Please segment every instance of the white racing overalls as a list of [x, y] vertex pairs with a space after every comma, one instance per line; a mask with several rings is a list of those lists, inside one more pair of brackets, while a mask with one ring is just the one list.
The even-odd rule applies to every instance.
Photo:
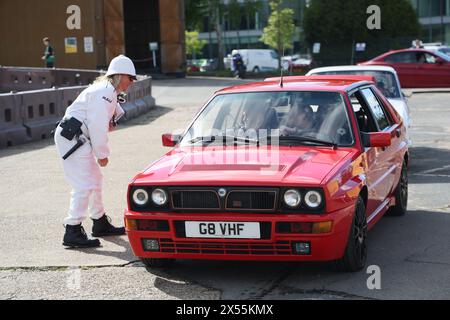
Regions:
[[91, 219], [100, 219], [105, 213], [102, 197], [102, 187], [103, 177], [97, 159], [104, 159], [109, 157], [108, 136], [110, 122], [117, 109], [121, 109], [117, 102], [117, 92], [107, 80], [94, 84], [84, 90], [66, 110], [64, 120], [74, 117], [82, 123], [82, 137], [86, 138], [87, 142], [73, 153], [67, 160], [61, 159], [77, 142], [76, 137], [71, 141], [60, 135], [62, 129], [59, 125], [55, 132], [55, 139], [56, 147], [63, 165], [65, 176], [72, 188], [69, 212], [63, 224], [70, 225], [79, 225], [86, 217], [89, 208]]

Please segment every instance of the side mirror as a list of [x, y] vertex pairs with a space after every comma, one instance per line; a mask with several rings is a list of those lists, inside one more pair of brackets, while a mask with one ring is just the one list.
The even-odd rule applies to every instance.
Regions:
[[173, 147], [180, 141], [181, 137], [181, 135], [163, 134], [162, 137], [162, 142], [163, 146], [168, 147]]
[[378, 147], [383, 148], [387, 147], [391, 145], [391, 133], [385, 132], [375, 132], [371, 133], [362, 133], [362, 138], [364, 147]]

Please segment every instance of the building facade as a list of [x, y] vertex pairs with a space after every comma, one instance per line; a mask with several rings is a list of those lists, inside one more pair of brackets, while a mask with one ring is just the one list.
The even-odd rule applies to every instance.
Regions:
[[[225, 5], [221, 17], [222, 38], [225, 51], [225, 54], [229, 54], [233, 49], [242, 48], [266, 48], [267, 46], [260, 41], [264, 29], [267, 25], [270, 14], [269, 0], [242, 0], [240, 13], [236, 17], [234, 13], [227, 11], [228, 0], [221, 0]], [[309, 0], [284, 0], [283, 6], [294, 9], [294, 22], [297, 31], [293, 39], [293, 48], [291, 53], [301, 51], [301, 44], [303, 39], [300, 38], [304, 11]], [[203, 55], [209, 58], [213, 58], [217, 57], [217, 36], [212, 25], [211, 17], [205, 16], [203, 22], [199, 35], [199, 39], [205, 40], [207, 44], [203, 50]], [[250, 6], [246, 7], [246, 4], [253, 2], [254, 6]]]
[[0, 51], [0, 65], [13, 66], [42, 67], [44, 63], [41, 59], [44, 53], [43, 37], [49, 37], [55, 52], [55, 66], [59, 68], [74, 68], [87, 69], [106, 68], [112, 58], [120, 54], [125, 54], [133, 60], [138, 69], [156, 73], [175, 74], [184, 73], [185, 60], [184, 9], [184, 0], [42, 0], [38, 1], [20, 0], [1, 0], [0, 5], [0, 34], [3, 45]]
[[450, 45], [450, 0], [411, 0], [411, 2], [418, 15], [420, 23], [422, 26], [421, 40], [424, 42], [441, 42]]

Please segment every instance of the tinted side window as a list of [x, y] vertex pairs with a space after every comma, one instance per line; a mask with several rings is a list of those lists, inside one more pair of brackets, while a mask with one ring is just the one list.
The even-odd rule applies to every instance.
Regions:
[[390, 125], [382, 106], [371, 89], [367, 88], [362, 90], [361, 91], [367, 102], [377, 123], [380, 130], [384, 130], [386, 128]]
[[417, 58], [415, 53], [413, 52], [403, 52], [401, 53], [395, 53], [384, 58], [385, 62], [394, 63], [417, 63]]
[[273, 51], [270, 51], [270, 54], [273, 59], [278, 59], [278, 55], [275, 51], [271, 50]]

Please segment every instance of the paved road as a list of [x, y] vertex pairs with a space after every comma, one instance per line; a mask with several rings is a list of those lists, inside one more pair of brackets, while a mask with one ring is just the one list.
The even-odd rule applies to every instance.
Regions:
[[[368, 290], [367, 285], [368, 273], [343, 274], [334, 272], [326, 265], [317, 264], [230, 262], [179, 262], [170, 270], [148, 271], [133, 255], [125, 236], [102, 241], [102, 248], [83, 251], [67, 250], [60, 245], [63, 233], [62, 221], [68, 204], [70, 190], [63, 177], [61, 167], [53, 143], [49, 140], [0, 151], [0, 215], [0, 299], [108, 299], [309, 299], [432, 299], [450, 299], [450, 177], [450, 93], [413, 94], [410, 100], [413, 122], [411, 157], [409, 213], [403, 218], [384, 218], [369, 235], [369, 250], [368, 264], [380, 266], [381, 272], [381, 290]], [[184, 128], [198, 109], [216, 89], [239, 82], [231, 79], [181, 79], [155, 81], [153, 90], [158, 106], [150, 113], [128, 123], [111, 135], [112, 156], [109, 167], [105, 169], [105, 200], [109, 214], [116, 224], [120, 224], [125, 203], [126, 186], [134, 174], [159, 157], [167, 150], [160, 145], [160, 134]], [[92, 224], [88, 220], [85, 225], [88, 232]]]

